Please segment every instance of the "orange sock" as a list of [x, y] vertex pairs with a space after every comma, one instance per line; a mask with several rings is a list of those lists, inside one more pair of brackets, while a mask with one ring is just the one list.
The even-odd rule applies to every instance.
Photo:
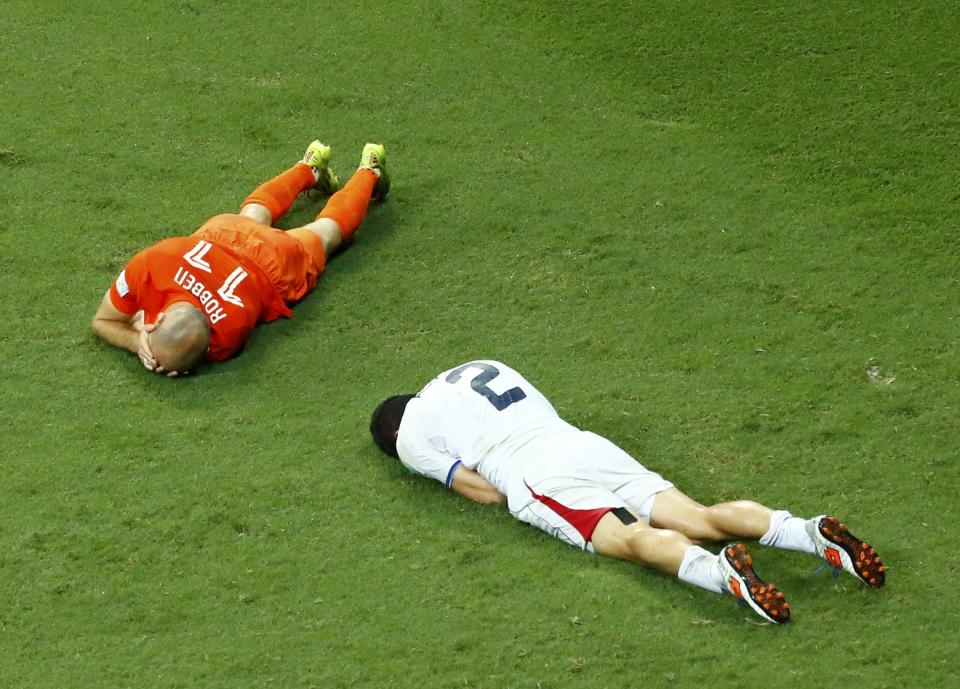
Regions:
[[343, 188], [330, 197], [317, 219], [326, 218], [334, 220], [338, 225], [344, 240], [348, 240], [360, 225], [364, 218], [375, 186], [378, 178], [375, 172], [368, 168], [359, 168]]
[[259, 186], [244, 200], [241, 206], [251, 203], [257, 203], [268, 208], [274, 221], [283, 216], [291, 207], [298, 194], [314, 186], [316, 179], [313, 168], [303, 163], [297, 163], [296, 165]]

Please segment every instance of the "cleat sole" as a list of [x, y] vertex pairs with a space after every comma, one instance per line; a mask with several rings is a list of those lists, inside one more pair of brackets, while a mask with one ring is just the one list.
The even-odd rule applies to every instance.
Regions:
[[747, 604], [761, 617], [775, 624], [787, 624], [790, 620], [790, 608], [783, 595], [773, 584], [764, 581], [753, 568], [753, 559], [741, 543], [725, 547], [722, 557], [738, 576], [728, 578], [729, 591], [743, 603]]
[[[840, 523], [835, 517], [829, 516], [823, 518], [817, 528], [822, 536], [837, 548], [827, 548], [825, 558], [835, 570], [842, 569], [849, 571], [870, 587], [879, 588], [885, 584], [885, 569], [875, 549], [867, 543], [859, 539], [850, 532], [845, 524]], [[845, 566], [840, 550], [846, 555], [849, 566]]]

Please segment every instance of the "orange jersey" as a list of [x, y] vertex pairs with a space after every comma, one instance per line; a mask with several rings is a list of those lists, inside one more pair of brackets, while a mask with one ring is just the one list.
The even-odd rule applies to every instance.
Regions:
[[239, 256], [221, 246], [196, 237], [178, 237], [164, 240], [140, 252], [133, 257], [110, 288], [111, 301], [118, 310], [131, 315], [142, 309], [145, 323], [155, 322], [159, 314], [176, 302], [186, 301], [198, 307], [206, 314], [211, 327], [210, 346], [206, 358], [217, 361], [227, 359], [241, 349], [256, 324], [272, 316], [271, 320], [285, 314], [266, 313], [264, 307], [276, 292], [255, 266], [246, 265]]
[[111, 302], [121, 312], [132, 315], [143, 309], [145, 323], [153, 323], [171, 304], [183, 301], [193, 304], [205, 313], [212, 329], [207, 360], [222, 361], [237, 353], [258, 323], [293, 316], [287, 303], [299, 300], [312, 289], [324, 267], [323, 249], [307, 246], [284, 231], [265, 226], [241, 215], [223, 214], [211, 218], [192, 236], [166, 239], [136, 254], [116, 279], [109, 291]]

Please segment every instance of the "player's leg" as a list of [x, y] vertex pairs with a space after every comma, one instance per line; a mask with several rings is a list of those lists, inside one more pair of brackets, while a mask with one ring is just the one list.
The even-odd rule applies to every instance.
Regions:
[[552, 446], [541, 447], [542, 456], [532, 457], [525, 462], [523, 476], [512, 482], [508, 490], [508, 504], [514, 516], [568, 543], [592, 552], [629, 561], [667, 574], [710, 591], [736, 595], [766, 620], [778, 623], [789, 621], [789, 608], [776, 588], [763, 582], [754, 571], [749, 557], [742, 545], [731, 546], [718, 556], [694, 544], [683, 534], [674, 530], [653, 528], [646, 522], [646, 516], [633, 514], [618, 495], [590, 478], [587, 467], [598, 462], [615, 471], [620, 450], [599, 436], [577, 432], [557, 439]]
[[317, 188], [331, 193], [339, 187], [339, 182], [329, 165], [332, 152], [331, 148], [315, 140], [308, 147], [302, 160], [290, 168], [259, 186], [243, 201], [240, 214], [262, 224], [270, 226], [288, 211], [299, 194], [312, 188]]
[[713, 592], [731, 592], [766, 619], [781, 624], [789, 619], [789, 609], [776, 589], [762, 581], [753, 570], [748, 555], [741, 545], [718, 556], [696, 545], [679, 530], [650, 527], [650, 511], [659, 493], [673, 487], [662, 476], [646, 469], [613, 443], [599, 435], [580, 431], [554, 435], [548, 443], [541, 444], [536, 455], [525, 458], [522, 481], [516, 480], [509, 486], [508, 503], [514, 516], [578, 547], [652, 568]]
[[[761, 544], [819, 554], [833, 564], [829, 551], [815, 542], [813, 531], [813, 521], [796, 518], [786, 511], [775, 511], [756, 502], [743, 500], [708, 506], [701, 505], [684, 494], [658, 474], [646, 468], [617, 446], [601, 436], [586, 433], [581, 436], [590, 447], [583, 455], [590, 458], [587, 476], [611, 490], [642, 521], [656, 528], [681, 533], [690, 543], [719, 542], [756, 538]], [[882, 585], [882, 565], [873, 550], [845, 532], [845, 546], [834, 560], [863, 581], [874, 586]], [[696, 548], [687, 552], [688, 563], [693, 552], [705, 556], [706, 551]], [[729, 562], [738, 562], [747, 556], [739, 554]], [[680, 571], [688, 571], [686, 564]]]
[[[612, 509], [602, 517], [591, 535], [590, 542], [594, 551], [599, 554], [625, 560], [654, 569], [672, 576], [677, 576], [686, 553], [694, 544], [682, 533], [667, 529], [654, 528], [645, 523], [630, 516], [624, 521], [623, 513]], [[696, 582], [700, 587], [717, 592], [722, 592], [722, 574], [717, 566], [716, 576], [709, 576], [701, 582]]]
[[382, 200], [389, 189], [389, 179], [386, 169], [385, 149], [382, 145], [368, 144], [363, 149], [360, 167], [342, 188], [331, 196], [315, 221], [300, 228], [292, 229], [288, 233], [302, 242], [316, 260], [322, 259], [323, 265], [344, 241], [349, 241], [364, 219], [371, 200]]
[[678, 530], [695, 542], [721, 542], [736, 539], [756, 539], [763, 545], [813, 554], [827, 561], [836, 572], [842, 569], [852, 574], [869, 586], [878, 587], [883, 586], [885, 569], [875, 550], [867, 543], [857, 538], [833, 516], [823, 516], [807, 519], [794, 516], [786, 510], [774, 510], [753, 501], [741, 500], [705, 506], [693, 500], [674, 487], [656, 494], [650, 516], [650, 522], [653, 526]]
[[743, 544], [732, 544], [716, 555], [694, 544], [683, 534], [675, 530], [655, 528], [636, 518], [626, 509], [615, 509], [607, 512], [597, 523], [589, 538], [590, 548], [596, 553], [628, 561], [657, 570], [709, 591], [717, 593], [729, 593], [742, 601], [764, 619], [779, 624], [788, 623], [790, 616], [789, 606], [775, 586], [764, 581], [752, 567], [752, 559]]
[[[597, 481], [611, 490], [639, 517], [655, 527], [678, 531], [695, 543], [720, 542], [743, 539], [760, 540], [763, 544], [815, 553], [813, 542], [806, 530], [806, 520], [798, 519], [783, 511], [777, 512], [759, 503], [747, 500], [734, 501], [705, 506], [690, 498], [657, 473], [649, 470], [620, 448], [601, 436], [593, 436], [593, 450], [590, 454], [594, 475]], [[763, 539], [769, 535], [769, 543]]]
[[759, 540], [769, 529], [773, 510], [755, 502], [744, 500], [722, 503], [710, 506], [701, 505], [674, 487], [656, 494], [650, 516], [650, 521], [653, 526], [677, 530], [695, 542], [722, 542], [741, 538]]

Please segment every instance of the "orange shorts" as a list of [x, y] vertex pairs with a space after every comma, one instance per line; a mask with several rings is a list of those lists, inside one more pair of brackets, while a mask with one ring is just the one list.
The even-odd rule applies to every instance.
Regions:
[[319, 237], [308, 231], [291, 233], [261, 224], [247, 217], [236, 214], [220, 214], [208, 220], [193, 234], [227, 247], [237, 253], [250, 259], [267, 275], [282, 298], [287, 302], [299, 302], [314, 286], [318, 276], [325, 269], [325, 252], [323, 244]]

